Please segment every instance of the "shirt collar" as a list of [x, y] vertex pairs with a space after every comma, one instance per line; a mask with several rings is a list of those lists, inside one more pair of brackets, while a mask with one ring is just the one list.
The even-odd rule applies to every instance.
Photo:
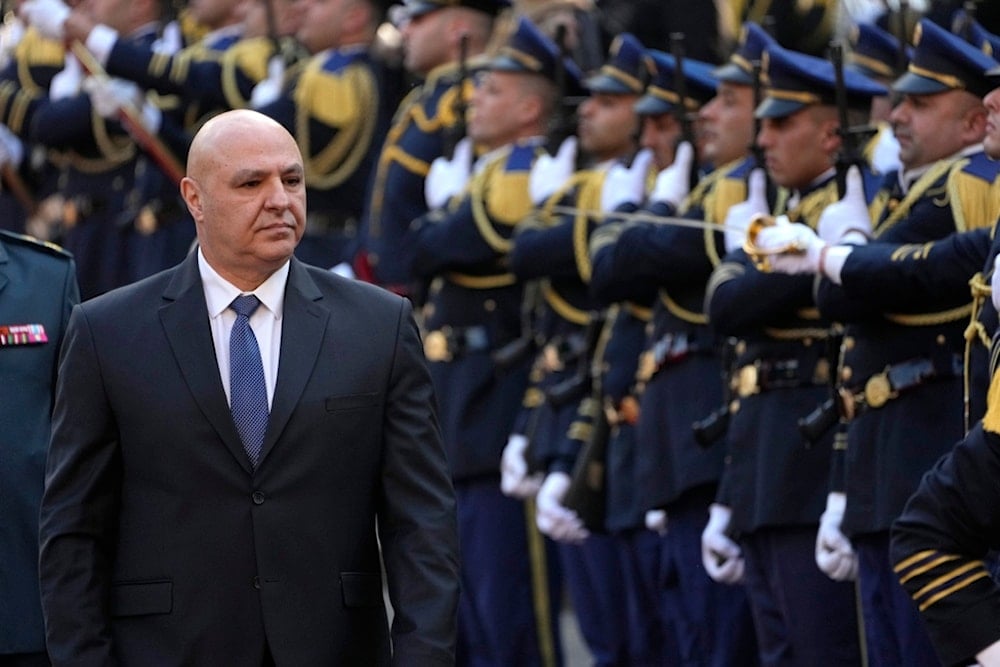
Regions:
[[[199, 270], [203, 284], [209, 316], [215, 318], [227, 309], [234, 299], [243, 292], [220, 276], [210, 265], [199, 247], [198, 252]], [[272, 313], [275, 319], [282, 318], [284, 295], [291, 263], [287, 260], [282, 266], [271, 274], [263, 283], [250, 293], [254, 294], [265, 308]]]

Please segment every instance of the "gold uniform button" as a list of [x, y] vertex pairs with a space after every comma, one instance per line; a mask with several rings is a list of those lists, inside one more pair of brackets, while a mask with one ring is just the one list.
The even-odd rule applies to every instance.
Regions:
[[854, 337], [850, 336], [844, 336], [842, 343], [842, 350], [847, 351], [853, 350], [856, 344]]
[[850, 381], [853, 375], [853, 371], [851, 367], [845, 365], [841, 370], [841, 381], [845, 383]]
[[740, 400], [732, 400], [729, 405], [729, 410], [730, 414], [734, 414], [738, 412], [740, 408]]
[[497, 305], [494, 299], [487, 299], [483, 304], [484, 309], [488, 312], [492, 312], [496, 309]]
[[735, 354], [740, 355], [745, 354], [747, 345], [745, 341], [740, 340], [735, 347]]
[[892, 389], [888, 378], [885, 373], [880, 373], [869, 378], [865, 385], [864, 393], [866, 405], [872, 408], [879, 408], [885, 405], [892, 396]]
[[739, 369], [737, 379], [737, 385], [736, 390], [739, 397], [745, 398], [758, 392], [758, 368], [754, 365], [748, 365]]
[[448, 343], [447, 338], [443, 332], [439, 330], [428, 332], [424, 342], [424, 348], [425, 356], [428, 361], [435, 362], [449, 361], [451, 356], [448, 350]]
[[945, 345], [946, 343], [946, 339], [944, 335], [939, 334], [936, 338], [936, 343], [939, 345]]

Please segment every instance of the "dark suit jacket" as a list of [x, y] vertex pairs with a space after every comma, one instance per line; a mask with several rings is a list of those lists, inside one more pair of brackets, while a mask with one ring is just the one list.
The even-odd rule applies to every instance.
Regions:
[[24, 339], [0, 345], [0, 654], [42, 652], [45, 645], [37, 573], [38, 551], [38, 510], [41, 499], [46, 453], [48, 446], [58, 350], [70, 316], [70, 310], [79, 300], [73, 261], [67, 253], [26, 238], [0, 231], [0, 337], [12, 327], [31, 324], [44, 326], [46, 341]]
[[458, 588], [455, 507], [434, 409], [434, 400], [409, 302], [380, 289], [292, 261], [286, 291], [279, 372], [261, 461], [252, 471], [233, 423], [218, 371], [195, 254], [177, 267], [88, 302], [74, 310], [62, 356], [41, 520], [41, 585], [49, 649], [55, 664], [92, 665], [247, 665], [259, 664], [265, 639], [277, 665], [389, 665], [390, 640], [381, 591], [378, 532], [395, 616], [392, 630], [393, 665], [435, 665], [452, 663]]

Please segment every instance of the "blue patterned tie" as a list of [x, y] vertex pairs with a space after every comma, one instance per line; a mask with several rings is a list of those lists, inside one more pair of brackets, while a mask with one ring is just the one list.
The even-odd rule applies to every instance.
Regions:
[[260, 456], [269, 416], [267, 393], [261, 357], [257, 341], [248, 319], [261, 303], [255, 295], [243, 295], [236, 298], [230, 306], [237, 314], [230, 336], [230, 378], [231, 410], [233, 419], [251, 463], [255, 468]]

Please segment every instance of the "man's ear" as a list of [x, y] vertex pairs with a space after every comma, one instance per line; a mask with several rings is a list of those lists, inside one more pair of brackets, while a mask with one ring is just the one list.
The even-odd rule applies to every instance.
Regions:
[[839, 121], [832, 119], [823, 120], [820, 127], [821, 137], [821, 145], [824, 151], [829, 154], [834, 154], [841, 149], [842, 142], [842, 138], [839, 131]]
[[195, 180], [185, 176], [181, 181], [180, 186], [181, 193], [192, 216], [197, 223], [204, 218], [200, 193], [200, 188]]

